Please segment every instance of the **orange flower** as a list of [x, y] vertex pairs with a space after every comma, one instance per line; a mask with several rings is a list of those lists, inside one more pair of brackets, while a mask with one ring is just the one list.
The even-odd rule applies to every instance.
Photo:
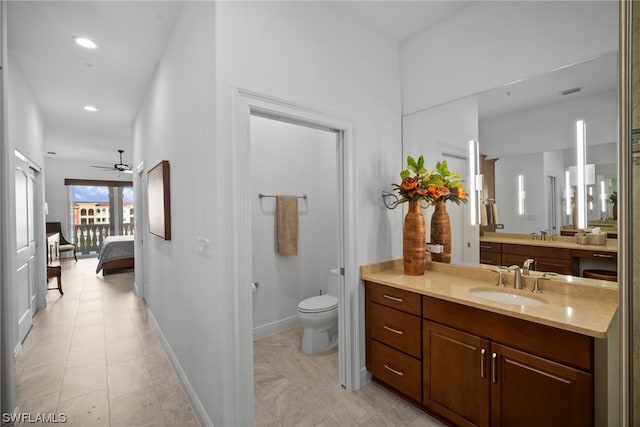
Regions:
[[458, 187], [457, 190], [457, 195], [458, 199], [463, 200], [464, 200], [468, 197], [467, 196], [465, 189], [462, 187]]
[[429, 197], [433, 199], [434, 200], [436, 200], [440, 198], [442, 194], [440, 188], [433, 184], [431, 184], [427, 186], [427, 191], [429, 195]]
[[402, 179], [401, 187], [403, 191], [409, 191], [417, 187], [419, 182], [417, 179], [409, 177]]

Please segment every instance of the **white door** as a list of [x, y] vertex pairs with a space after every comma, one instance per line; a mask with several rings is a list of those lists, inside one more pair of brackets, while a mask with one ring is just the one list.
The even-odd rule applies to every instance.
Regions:
[[[465, 234], [465, 223], [468, 222], [468, 208], [463, 204], [457, 205], [451, 202], [447, 204], [447, 211], [450, 217], [451, 231], [451, 245], [452, 251], [451, 262], [459, 264], [465, 262], [465, 249], [467, 240]], [[458, 172], [463, 176], [468, 169], [467, 160], [460, 157], [443, 153], [442, 158], [446, 160], [450, 171]], [[470, 190], [467, 185], [467, 190], [472, 191]]]
[[14, 291], [17, 299], [16, 303], [18, 317], [19, 343], [24, 339], [32, 324], [32, 317], [34, 313], [36, 292], [35, 268], [36, 264], [35, 259], [36, 250], [35, 231], [34, 201], [35, 173], [26, 162], [16, 156], [15, 183], [16, 230], [16, 270], [14, 280]]

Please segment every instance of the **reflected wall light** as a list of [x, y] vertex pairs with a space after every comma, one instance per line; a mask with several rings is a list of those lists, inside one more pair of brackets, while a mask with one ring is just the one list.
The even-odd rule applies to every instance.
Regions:
[[570, 171], [566, 169], [565, 174], [565, 202], [566, 214], [567, 216], [571, 215], [572, 211], [572, 202], [571, 200], [573, 196], [572, 194], [570, 176]]
[[578, 120], [576, 123], [576, 149], [577, 155], [576, 159], [577, 171], [577, 229], [584, 229], [586, 225], [585, 216], [586, 211], [585, 180], [586, 146], [586, 128], [584, 120]]
[[518, 175], [518, 212], [520, 216], [524, 215], [524, 204], [526, 196], [524, 188], [524, 179], [523, 175]]
[[601, 208], [601, 212], [606, 212], [606, 202], [607, 196], [605, 190], [605, 184], [604, 180], [600, 180], [600, 194]]

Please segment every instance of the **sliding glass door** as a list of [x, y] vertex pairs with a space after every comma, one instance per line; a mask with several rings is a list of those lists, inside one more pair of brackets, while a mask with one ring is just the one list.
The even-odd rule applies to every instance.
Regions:
[[133, 185], [129, 182], [72, 180], [66, 180], [69, 198], [69, 223], [70, 237], [78, 247], [78, 253], [84, 255], [95, 255], [106, 237], [114, 235], [133, 235], [135, 222], [133, 202]]

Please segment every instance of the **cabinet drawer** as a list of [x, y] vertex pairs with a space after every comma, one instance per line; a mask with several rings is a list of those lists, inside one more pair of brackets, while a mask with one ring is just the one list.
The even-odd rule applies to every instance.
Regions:
[[369, 347], [370, 354], [368, 358], [369, 364], [368, 369], [372, 375], [395, 389], [416, 401], [422, 401], [422, 369], [420, 361], [392, 348], [378, 342], [374, 340], [370, 340]]
[[500, 254], [502, 250], [502, 244], [500, 243], [488, 242], [480, 241], [479, 247], [482, 254], [483, 251], [488, 252], [496, 253]]
[[480, 263], [482, 264], [497, 265], [501, 265], [501, 254], [499, 253], [487, 252], [481, 248], [480, 253]]
[[369, 336], [401, 351], [409, 354], [421, 360], [422, 347], [421, 340], [421, 318], [386, 307], [372, 302], [368, 307], [370, 311]]
[[588, 250], [582, 250], [572, 249], [572, 256], [578, 258], [588, 258], [606, 261], [610, 261], [615, 262], [617, 261], [617, 253], [615, 252], [596, 251]]
[[536, 246], [513, 244], [503, 244], [502, 251], [503, 254], [521, 255], [530, 258], [542, 257], [569, 260], [571, 259], [571, 250], [566, 248], [557, 248], [545, 246]]
[[421, 295], [411, 292], [391, 287], [370, 282], [366, 282], [369, 288], [368, 294], [371, 301], [399, 310], [419, 316], [421, 316]]

